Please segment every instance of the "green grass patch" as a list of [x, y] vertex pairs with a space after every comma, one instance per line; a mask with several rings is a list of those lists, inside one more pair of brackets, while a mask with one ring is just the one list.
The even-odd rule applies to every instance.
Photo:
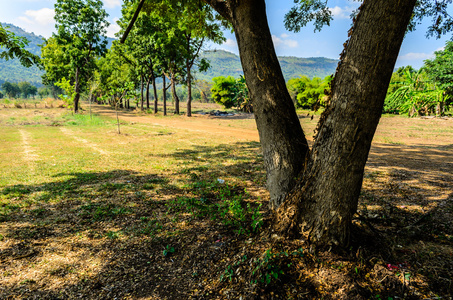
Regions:
[[110, 124], [114, 121], [107, 121], [99, 116], [94, 114], [91, 115], [87, 114], [66, 114], [61, 117], [61, 118], [65, 125], [76, 126], [104, 126]]
[[188, 186], [189, 191], [196, 195], [193, 197], [179, 197], [169, 202], [168, 205], [169, 212], [182, 211], [190, 214], [196, 218], [208, 218], [212, 220], [228, 226], [232, 226], [238, 234], [249, 234], [258, 231], [263, 222], [259, 210], [261, 206], [253, 207], [248, 203], [246, 204], [243, 198], [247, 195], [247, 192], [236, 187], [215, 180], [211, 182], [205, 181], [196, 182]]

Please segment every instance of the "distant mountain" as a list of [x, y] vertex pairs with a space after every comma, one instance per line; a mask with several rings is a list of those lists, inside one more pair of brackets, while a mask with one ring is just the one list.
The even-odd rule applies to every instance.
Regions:
[[[29, 68], [23, 67], [17, 59], [10, 60], [6, 61], [0, 58], [0, 87], [5, 81], [14, 82], [27, 81], [38, 87], [42, 86], [42, 76], [45, 72], [34, 66]], [[45, 38], [25, 31], [23, 29], [12, 24], [5, 23], [1, 23], [4, 28], [18, 36], [25, 37], [29, 40], [29, 44], [25, 49], [39, 56], [41, 55], [41, 49], [40, 45], [44, 43]], [[108, 43], [108, 47], [111, 47], [113, 38], [107, 38]]]
[[[315, 77], [319, 77], [323, 78], [334, 73], [339, 60], [320, 57], [310, 58], [286, 57], [278, 57], [280, 62], [284, 76], [286, 80], [304, 75], [311, 78]], [[203, 51], [202, 56], [210, 61], [211, 67], [206, 73], [196, 73], [196, 78], [211, 81], [213, 77], [224, 76], [229, 76], [238, 77], [243, 74], [242, 68], [239, 56], [229, 52], [221, 50]], [[37, 67], [26, 68], [21, 65], [17, 59], [6, 61], [0, 59], [0, 86], [5, 81], [14, 82], [27, 81], [37, 86], [41, 86], [41, 76], [45, 73]], [[2, 23], [3, 27], [19, 36], [26, 37], [30, 42], [26, 49], [31, 52], [37, 55], [41, 55], [40, 45], [44, 43], [44, 37], [35, 35], [34, 33], [29, 33], [14, 25], [10, 24]], [[114, 39], [108, 38], [108, 47], [110, 47]]]
[[[316, 77], [324, 78], [324, 77], [335, 73], [338, 60], [321, 57], [308, 58], [290, 57], [278, 57], [286, 82], [287, 81], [292, 78], [298, 77], [304, 75], [311, 78]], [[212, 50], [203, 52], [202, 57], [210, 61], [211, 67], [206, 73], [196, 73], [197, 79], [203, 79], [209, 81], [218, 76], [229, 76], [238, 77], [243, 74], [239, 56], [223, 50]]]

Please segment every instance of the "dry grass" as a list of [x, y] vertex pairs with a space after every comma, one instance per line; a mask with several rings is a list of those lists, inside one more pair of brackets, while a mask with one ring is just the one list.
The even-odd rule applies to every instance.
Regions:
[[[453, 244], [452, 216], [453, 210], [452, 120], [384, 117], [378, 130], [366, 170], [353, 244], [346, 254], [317, 251], [300, 241], [274, 241], [266, 232], [266, 222], [255, 234], [252, 224], [259, 219], [257, 208], [266, 216], [268, 195], [264, 188], [265, 177], [253, 118], [249, 114], [225, 118], [197, 115], [192, 118], [181, 116], [155, 116], [138, 112], [121, 112], [122, 134], [117, 134], [115, 123], [108, 117], [112, 113], [99, 105], [92, 108], [103, 116], [72, 116], [60, 108], [4, 108], [0, 105], [0, 298], [21, 299], [70, 299], [74, 298], [103, 299], [237, 299], [242, 298], [285, 299], [418, 299], [452, 296]], [[309, 136], [317, 121], [300, 112], [305, 131]], [[219, 107], [202, 105], [193, 110], [211, 110]]]

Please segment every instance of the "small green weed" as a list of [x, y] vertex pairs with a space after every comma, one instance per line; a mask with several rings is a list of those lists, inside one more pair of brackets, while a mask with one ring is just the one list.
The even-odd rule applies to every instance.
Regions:
[[175, 248], [170, 246], [171, 245], [167, 245], [164, 250], [163, 252], [163, 256], [166, 257], [174, 253], [175, 252]]
[[107, 238], [112, 239], [118, 239], [122, 234], [122, 232], [120, 231], [108, 231], [106, 234]]
[[96, 221], [110, 219], [114, 218], [119, 215], [123, 215], [131, 212], [127, 209], [122, 207], [117, 207], [111, 204], [103, 204], [105, 205], [99, 204], [90, 203], [82, 206], [80, 216], [87, 218], [92, 218], [92, 220]]
[[227, 279], [231, 282], [235, 274], [235, 270], [247, 260], [247, 256], [245, 254], [240, 260], [236, 262], [232, 265], [228, 265], [226, 269], [220, 278], [220, 281], [223, 281]]
[[154, 236], [154, 235], [162, 230], [162, 226], [158, 221], [154, 219], [150, 219], [147, 217], [142, 217], [141, 220], [142, 224], [141, 229], [138, 230], [138, 233], [145, 235]]
[[292, 263], [287, 263], [286, 266], [284, 261], [289, 259], [291, 257], [302, 257], [304, 256], [302, 247], [291, 253], [289, 253], [286, 251], [276, 252], [272, 252], [271, 248], [265, 252], [262, 258], [258, 259], [255, 263], [255, 267], [252, 273], [252, 275], [255, 279], [252, 280], [252, 284], [260, 283], [265, 285], [269, 285], [274, 282], [279, 280], [285, 274], [282, 268], [290, 268], [292, 265]]

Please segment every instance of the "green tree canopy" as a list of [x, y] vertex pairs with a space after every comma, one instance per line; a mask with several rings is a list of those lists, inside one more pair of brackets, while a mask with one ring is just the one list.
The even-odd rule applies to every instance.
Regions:
[[39, 64], [40, 59], [39, 57], [24, 49], [28, 44], [28, 40], [23, 37], [19, 37], [15, 35], [11, 32], [7, 30], [0, 24], [0, 49], [6, 49], [0, 53], [0, 58], [7, 60], [15, 58], [18, 58], [22, 65], [29, 67], [35, 64]]
[[[55, 44], [47, 51], [43, 50], [44, 65], [46, 69], [47, 76], [57, 81], [67, 77], [74, 86], [74, 112], [78, 112], [78, 104], [81, 90], [86, 83], [88, 78], [92, 75], [96, 65], [95, 58], [103, 55], [106, 50], [107, 41], [105, 37], [107, 25], [109, 25], [106, 19], [108, 15], [103, 8], [103, 4], [101, 0], [57, 0], [55, 7], [55, 15], [57, 34], [53, 35], [51, 43]], [[69, 66], [68, 70], [65, 66]]]
[[424, 64], [424, 68], [429, 77], [436, 82], [441, 89], [445, 90], [448, 95], [453, 96], [453, 41], [447, 41], [446, 45], [444, 50], [436, 51], [435, 54], [435, 58], [430, 60], [425, 60]]

